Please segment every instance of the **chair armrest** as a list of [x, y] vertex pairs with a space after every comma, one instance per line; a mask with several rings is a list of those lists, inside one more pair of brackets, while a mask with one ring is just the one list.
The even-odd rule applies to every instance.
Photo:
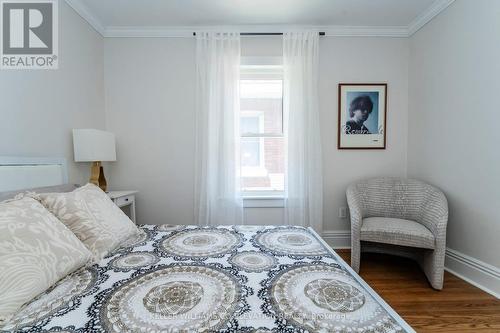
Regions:
[[426, 226], [434, 235], [437, 243], [445, 242], [446, 236], [446, 231], [448, 219], [448, 205], [447, 200], [444, 194], [440, 191], [436, 190], [429, 194], [428, 199], [423, 202], [421, 209], [421, 215], [420, 222]]
[[346, 193], [347, 200], [349, 208], [351, 221], [351, 233], [354, 234], [354, 233], [359, 234], [362, 223], [363, 215], [363, 210], [362, 195], [355, 185], [352, 185], [347, 188]]

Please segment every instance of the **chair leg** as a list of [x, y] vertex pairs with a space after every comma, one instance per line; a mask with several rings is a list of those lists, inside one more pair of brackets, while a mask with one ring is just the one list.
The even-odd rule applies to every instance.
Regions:
[[358, 239], [354, 239], [352, 236], [351, 241], [351, 266], [353, 270], [357, 273], [359, 273], [360, 265], [360, 253], [361, 255], [360, 248], [360, 240]]
[[445, 249], [441, 250], [437, 249], [433, 251], [426, 251], [423, 256], [420, 264], [432, 287], [437, 290], [441, 290], [443, 288], [444, 270], [445, 253]]

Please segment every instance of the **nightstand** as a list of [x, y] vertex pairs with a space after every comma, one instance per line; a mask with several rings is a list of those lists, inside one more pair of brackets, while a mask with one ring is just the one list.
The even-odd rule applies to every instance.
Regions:
[[129, 212], [129, 216], [132, 221], [136, 224], [135, 209], [135, 195], [139, 191], [110, 191], [106, 193], [110, 198], [118, 207], [127, 209], [128, 207]]

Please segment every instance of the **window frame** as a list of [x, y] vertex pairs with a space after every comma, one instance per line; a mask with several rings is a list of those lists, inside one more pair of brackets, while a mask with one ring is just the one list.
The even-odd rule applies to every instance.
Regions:
[[[259, 145], [259, 165], [254, 167], [247, 167], [240, 165], [242, 174], [244, 169], [257, 175], [253, 177], [258, 177], [267, 176], [267, 172], [265, 168], [264, 138], [264, 137], [248, 133], [240, 133], [240, 139], [248, 138], [253, 139], [259, 139], [258, 143]], [[258, 118], [259, 128], [259, 132], [264, 126], [264, 117], [263, 112], [259, 111], [245, 111], [244, 115], [240, 114], [240, 121], [242, 117], [243, 118]]]
[[[243, 57], [240, 66], [240, 81], [245, 80], [280, 80], [284, 85], [283, 78], [282, 57]], [[283, 207], [284, 203], [284, 191], [268, 190], [245, 190], [241, 188], [241, 193], [245, 202], [244, 207]], [[240, 139], [247, 138], [260, 138], [263, 148], [259, 151], [262, 155], [261, 163], [265, 171], [265, 165], [264, 138], [281, 138], [285, 139], [284, 117], [283, 102], [281, 108], [281, 133], [240, 133]], [[282, 102], [283, 100], [283, 88], [282, 90]], [[240, 118], [245, 116], [240, 114]], [[240, 165], [242, 170], [244, 168]]]

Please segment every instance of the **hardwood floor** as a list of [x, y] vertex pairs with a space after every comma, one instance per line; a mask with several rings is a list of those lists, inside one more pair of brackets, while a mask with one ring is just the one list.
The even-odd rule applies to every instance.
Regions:
[[[362, 253], [362, 257], [360, 274], [367, 283], [399, 314], [418, 332], [482, 332], [500, 332], [500, 300], [488, 294], [446, 271], [443, 291], [433, 290], [428, 283], [424, 274], [415, 262], [407, 259], [381, 254]], [[346, 262], [350, 263], [350, 250], [335, 250]]]

